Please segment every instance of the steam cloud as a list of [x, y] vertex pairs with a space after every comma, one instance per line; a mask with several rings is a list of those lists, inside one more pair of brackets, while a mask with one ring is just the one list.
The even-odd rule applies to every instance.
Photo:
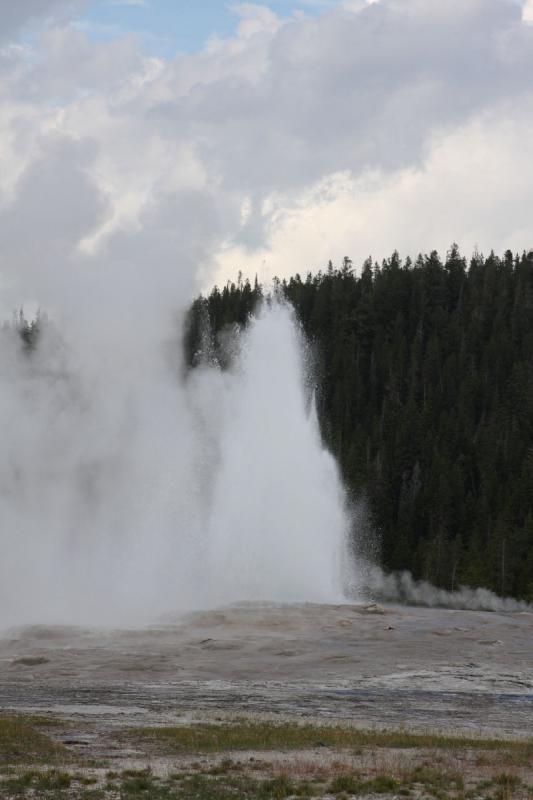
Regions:
[[342, 488], [332, 457], [323, 449], [313, 415], [307, 412], [301, 342], [289, 308], [277, 303], [263, 310], [240, 340], [240, 353], [233, 370], [223, 373], [215, 366], [203, 365], [186, 380], [180, 380], [179, 341], [157, 349], [151, 335], [137, 351], [138, 337], [124, 343], [89, 333], [92, 327], [73, 327], [64, 341], [51, 323], [44, 324], [41, 345], [30, 359], [24, 352], [14, 329], [3, 330], [0, 411], [5, 433], [0, 460], [1, 560], [0, 567], [0, 625], [40, 621], [102, 623], [141, 622], [162, 612], [237, 600], [338, 601], [342, 596], [342, 563], [347, 522]]
[[389, 602], [430, 607], [500, 612], [528, 612], [533, 613], [533, 606], [526, 603], [509, 598], [502, 598], [489, 590], [482, 588], [461, 587], [456, 591], [448, 591], [434, 586], [426, 581], [416, 581], [409, 572], [405, 571], [398, 574], [386, 574], [378, 567], [374, 565], [367, 565], [364, 571], [363, 583], [364, 591], [375, 599]]

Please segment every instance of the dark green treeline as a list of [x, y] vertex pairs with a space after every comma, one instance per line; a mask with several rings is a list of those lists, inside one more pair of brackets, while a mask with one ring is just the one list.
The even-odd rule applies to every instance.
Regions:
[[[454, 245], [443, 263], [436, 252], [402, 263], [397, 253], [379, 266], [369, 260], [356, 272], [347, 258], [342, 267], [277, 283], [281, 292], [291, 301], [318, 356], [318, 410], [325, 442], [337, 458], [351, 496], [367, 500], [374, 530], [380, 534], [383, 566], [391, 570], [408, 569], [416, 576], [451, 590], [461, 584], [486, 587], [500, 593], [533, 601], [533, 259], [529, 256], [474, 256], [468, 265]], [[190, 311], [185, 345], [188, 364], [194, 364], [208, 321], [216, 334], [230, 324], [245, 325], [263, 290], [240, 280], [195, 301]]]

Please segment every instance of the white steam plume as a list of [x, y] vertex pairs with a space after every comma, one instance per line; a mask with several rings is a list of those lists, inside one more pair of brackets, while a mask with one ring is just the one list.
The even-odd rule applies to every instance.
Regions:
[[436, 587], [426, 581], [416, 581], [409, 572], [405, 571], [397, 574], [386, 574], [378, 567], [374, 565], [367, 565], [363, 572], [362, 580], [365, 592], [375, 599], [388, 602], [430, 607], [500, 612], [528, 612], [533, 613], [533, 606], [524, 602], [509, 598], [502, 598], [487, 589], [481, 588], [474, 589], [469, 587], [463, 586], [456, 591], [450, 591]]
[[341, 569], [346, 529], [343, 494], [333, 459], [323, 449], [313, 420], [306, 409], [301, 345], [289, 308], [275, 304], [265, 309], [242, 336], [241, 353], [233, 370], [223, 373], [216, 367], [203, 367], [187, 381], [179, 380], [179, 341], [164, 349], [159, 333], [114, 329], [104, 315], [106, 336], [101, 330], [102, 320], [72, 317], [64, 341], [51, 323], [43, 324], [40, 344], [32, 356], [24, 352], [17, 334], [6, 328], [1, 338], [0, 413], [4, 435], [0, 459], [0, 549], [0, 626], [45, 620], [96, 623], [140, 622], [162, 612], [237, 600], [339, 600], [342, 595]]

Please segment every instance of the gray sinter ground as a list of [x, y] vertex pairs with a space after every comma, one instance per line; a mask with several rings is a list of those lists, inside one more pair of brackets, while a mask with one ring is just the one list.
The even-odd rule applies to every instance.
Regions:
[[12, 709], [19, 713], [53, 711], [70, 720], [90, 719], [101, 726], [161, 724], [176, 720], [177, 715], [245, 712], [327, 720], [344, 719], [362, 727], [407, 727], [413, 730], [435, 730], [489, 736], [528, 737], [533, 731], [533, 613], [497, 613], [402, 607], [293, 605], [289, 606], [250, 604], [170, 618], [144, 629], [112, 631], [36, 626], [4, 632], [0, 641], [0, 702], [3, 710]]

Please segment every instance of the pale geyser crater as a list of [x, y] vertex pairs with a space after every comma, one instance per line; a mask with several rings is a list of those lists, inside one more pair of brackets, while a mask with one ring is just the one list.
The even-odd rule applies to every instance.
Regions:
[[81, 729], [91, 719], [91, 738], [78, 737], [79, 750], [94, 755], [94, 728], [110, 731], [117, 725], [159, 724], [228, 713], [350, 721], [357, 725], [518, 737], [530, 735], [533, 715], [533, 615], [532, 608], [479, 592], [442, 593], [406, 578], [391, 579], [353, 555], [353, 520], [334, 460], [321, 443], [301, 334], [286, 304], [268, 303], [237, 341], [233, 367], [224, 373], [208, 358], [184, 380], [175, 378], [166, 361], [151, 360], [149, 351], [120, 359], [87, 357], [94, 342], [73, 338], [67, 348], [50, 325], [44, 329], [42, 345], [31, 359], [19, 357], [15, 338], [3, 337], [2, 414], [10, 420], [0, 456], [1, 502], [0, 623], [0, 701], [2, 709], [56, 714]]

